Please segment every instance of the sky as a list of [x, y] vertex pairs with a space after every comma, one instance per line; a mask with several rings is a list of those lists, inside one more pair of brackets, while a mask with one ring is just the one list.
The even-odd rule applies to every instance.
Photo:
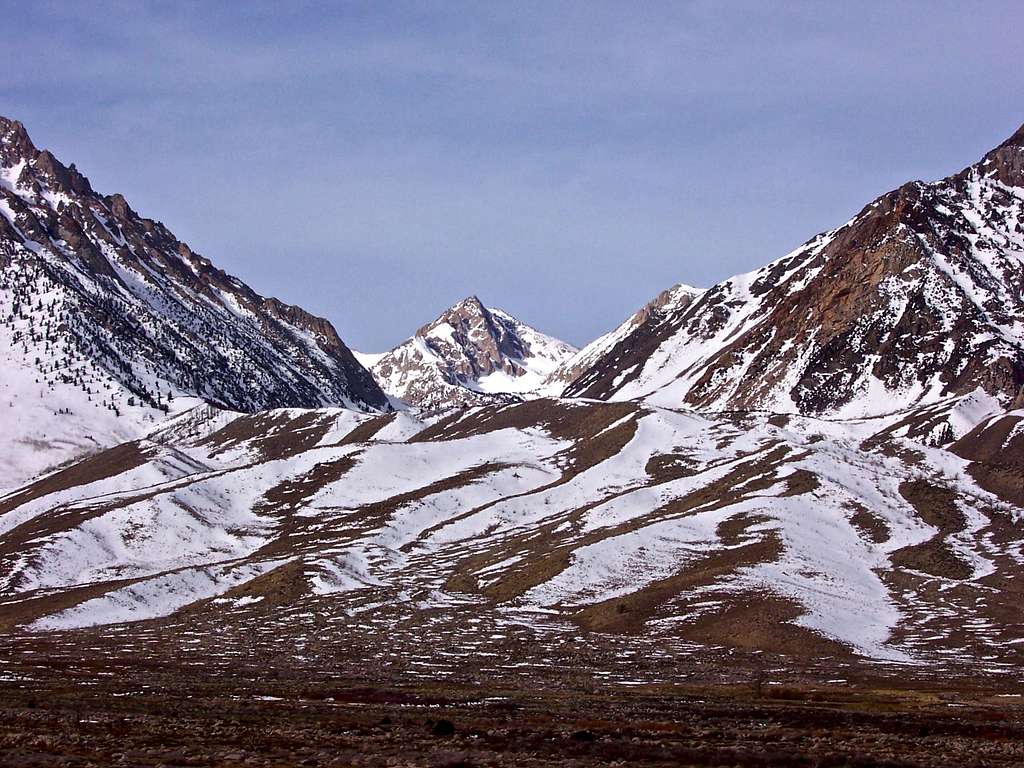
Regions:
[[782, 256], [813, 235], [843, 223], [874, 197], [908, 180], [941, 178], [973, 162], [1024, 123], [1023, 4], [1016, 2], [584, 2], [55, 3], [0, 0], [4, 29], [0, 114], [23, 121], [36, 144], [77, 165], [102, 193], [122, 192], [139, 213], [161, 221], [191, 247], [253, 287], [331, 319], [349, 346], [364, 351], [384, 351], [470, 293], [578, 346], [609, 330], [663, 289], [680, 282], [704, 287]]

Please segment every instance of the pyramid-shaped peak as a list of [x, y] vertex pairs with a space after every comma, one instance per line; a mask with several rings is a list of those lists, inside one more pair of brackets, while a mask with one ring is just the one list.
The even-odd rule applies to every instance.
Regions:
[[429, 334], [435, 329], [442, 326], [479, 325], [482, 321], [485, 326], [490, 324], [490, 312], [475, 294], [461, 300], [444, 311], [432, 321], [419, 329], [415, 335], [422, 336]]

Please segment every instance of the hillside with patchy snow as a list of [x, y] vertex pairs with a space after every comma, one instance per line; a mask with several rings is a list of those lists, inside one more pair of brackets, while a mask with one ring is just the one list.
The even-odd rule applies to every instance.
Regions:
[[528, 625], [542, 637], [563, 638], [568, 628], [677, 642], [762, 648], [787, 654], [863, 658], [889, 664], [1019, 673], [1024, 642], [1018, 617], [1024, 557], [1020, 547], [1021, 506], [1000, 491], [990, 453], [1001, 444], [1019, 447], [1023, 411], [983, 425], [953, 453], [891, 435], [896, 418], [833, 422], [810, 418], [749, 415], [715, 419], [633, 403], [580, 403], [544, 399], [458, 412], [440, 420], [420, 421], [404, 413], [373, 416], [342, 410], [289, 410], [246, 415], [197, 408], [143, 439], [106, 452], [0, 499], [0, 591], [7, 629], [54, 630], [186, 615], [193, 635], [264, 630], [303, 644], [302, 616], [316, 616], [324, 626], [357, 620], [380, 633], [450, 617], [459, 632], [503, 638], [511, 625]]
[[[741, 650], [835, 668], [841, 665], [1018, 679], [1024, 656], [1020, 606], [1024, 575], [1024, 297], [1024, 130], [962, 173], [932, 184], [908, 183], [776, 262], [703, 291], [680, 285], [666, 291], [610, 333], [578, 351], [471, 296], [384, 355], [352, 354], [327, 322], [250, 291], [114, 196], [99, 196], [77, 170], [34, 148], [20, 124], [0, 120], [0, 347], [5, 351], [0, 406], [5, 431], [0, 461], [0, 632], [16, 638], [99, 627], [115, 642], [175, 636], [225, 654], [251, 654], [254, 645], [316, 661], [318, 646], [383, 645], [381, 664], [402, 661], [431, 676], [464, 662], [570, 659], [582, 637], [625, 684], [652, 682], [646, 661], [668, 649], [700, 659]], [[390, 397], [414, 406], [395, 412]]]

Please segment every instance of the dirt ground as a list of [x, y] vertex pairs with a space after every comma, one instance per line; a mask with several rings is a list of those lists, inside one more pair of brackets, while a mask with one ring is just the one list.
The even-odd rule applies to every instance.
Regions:
[[0, 765], [12, 768], [27, 766], [570, 766], [612, 765], [715, 766], [1024, 766], [1024, 700], [1009, 688], [993, 690], [966, 679], [948, 687], [933, 682], [896, 689], [893, 680], [867, 678], [830, 683], [767, 684], [755, 673], [741, 683], [621, 686], [596, 683], [579, 687], [508, 681], [369, 680], [309, 671], [244, 666], [206, 669], [172, 659], [141, 661], [139, 657], [78, 658], [68, 647], [60, 653], [24, 647], [0, 656]]

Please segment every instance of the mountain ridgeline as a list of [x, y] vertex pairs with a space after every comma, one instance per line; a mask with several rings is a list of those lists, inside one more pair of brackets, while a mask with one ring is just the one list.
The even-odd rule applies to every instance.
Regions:
[[363, 409], [388, 409], [388, 401], [367, 371], [357, 362], [329, 322], [273, 298], [265, 298], [197, 254], [159, 222], [138, 215], [121, 195], [100, 195], [74, 165], [65, 166], [47, 150], [37, 150], [21, 123], [0, 117], [0, 256], [4, 320], [16, 336], [25, 358], [52, 365], [56, 350], [69, 361], [88, 363], [139, 400], [156, 404], [159, 396], [194, 395], [222, 407], [246, 412], [285, 406], [310, 407], [333, 404]]
[[[99, 196], [77, 170], [34, 148], [19, 123], [0, 123], [0, 347], [7, 355], [0, 393], [4, 432], [0, 463], [0, 632], [19, 639], [120, 624], [100, 637], [150, 650], [156, 636], [192, 659], [199, 648], [259, 662], [291, 653], [321, 676], [348, 653], [376, 671], [383, 665], [436, 678], [475, 663], [488, 678], [499, 669], [576, 669], [582, 648], [593, 648], [601, 677], [630, 685], [680, 681], [680, 661], [721, 657], [735, 686], [734, 651], [753, 654], [757, 672], [808, 669], [841, 683], [859, 669], [942, 680], [954, 674], [1018, 690], [1024, 652], [1021, 622], [1024, 432], [1024, 130], [957, 175], [932, 183], [912, 182], [873, 201], [848, 222], [765, 267], [703, 290], [680, 284], [666, 291], [607, 334], [579, 351], [470, 296], [385, 354], [354, 357], [327, 322], [252, 292], [114, 196]], [[41, 455], [66, 461], [43, 475]]]

